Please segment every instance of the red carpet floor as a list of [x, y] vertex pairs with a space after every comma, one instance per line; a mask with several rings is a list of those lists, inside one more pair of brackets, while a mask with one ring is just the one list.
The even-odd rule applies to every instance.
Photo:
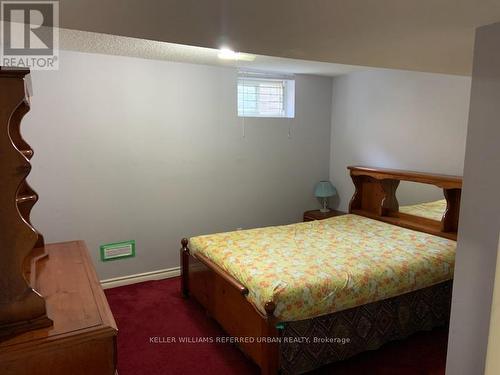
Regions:
[[[204, 343], [180, 343], [178, 337], [189, 337], [195, 340], [204, 337], [226, 336], [216, 322], [206, 316], [202, 308], [192, 300], [184, 300], [179, 293], [180, 282], [179, 278], [148, 282], [106, 290], [106, 294], [119, 328], [118, 341], [118, 367], [119, 375], [146, 375], [187, 374], [219, 375], [224, 374], [259, 374], [258, 368], [235, 347], [230, 344]], [[361, 354], [349, 360], [328, 366], [314, 373], [318, 374], [353, 375], [359, 374], [386, 375], [440, 375], [445, 373], [445, 363], [447, 339], [447, 330], [437, 329], [431, 332], [418, 333], [404, 341], [387, 344], [378, 350]], [[169, 338], [175, 338], [176, 343], [168, 343]]]

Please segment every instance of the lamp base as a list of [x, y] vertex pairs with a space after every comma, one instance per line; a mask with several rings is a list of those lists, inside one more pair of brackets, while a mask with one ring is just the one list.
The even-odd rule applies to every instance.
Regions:
[[328, 199], [325, 197], [323, 197], [322, 200], [322, 207], [320, 208], [320, 212], [325, 213], [331, 212], [330, 211], [330, 209], [328, 207]]

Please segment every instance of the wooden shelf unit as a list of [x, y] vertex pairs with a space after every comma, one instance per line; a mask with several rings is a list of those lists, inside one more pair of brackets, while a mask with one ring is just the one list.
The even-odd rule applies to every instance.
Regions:
[[116, 375], [116, 344], [117, 328], [84, 243], [80, 241], [49, 245], [45, 245], [43, 237], [31, 224], [30, 213], [39, 196], [25, 180], [31, 169], [30, 160], [35, 153], [22, 137], [20, 129], [22, 117], [29, 111], [29, 70], [7, 70], [0, 68], [0, 296], [0, 371], [2, 375]]
[[30, 160], [35, 153], [21, 135], [21, 120], [30, 109], [29, 70], [7, 70], [0, 68], [0, 195], [0, 255], [3, 259], [0, 263], [0, 340], [24, 331], [52, 325], [46, 313], [45, 302], [36, 284], [32, 284], [30, 280], [36, 280], [37, 261], [42, 259], [44, 254], [34, 248], [43, 248], [44, 243], [43, 236], [31, 225], [30, 213], [38, 198], [37, 194], [25, 180], [31, 169]]

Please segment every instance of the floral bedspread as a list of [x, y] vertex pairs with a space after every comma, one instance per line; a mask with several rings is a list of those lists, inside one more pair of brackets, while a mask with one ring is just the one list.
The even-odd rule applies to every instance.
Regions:
[[249, 289], [249, 299], [263, 314], [265, 302], [272, 301], [276, 304], [275, 316], [284, 321], [307, 319], [377, 301], [433, 285], [451, 279], [453, 275], [456, 241], [406, 229], [357, 215], [345, 215], [324, 220], [198, 236], [190, 239], [190, 249], [192, 253], [201, 253], [225, 270]]

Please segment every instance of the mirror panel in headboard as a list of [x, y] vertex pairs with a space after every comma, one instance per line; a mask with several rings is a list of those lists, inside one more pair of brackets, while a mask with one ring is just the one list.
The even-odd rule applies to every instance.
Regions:
[[[396, 225], [456, 240], [457, 236], [462, 181], [462, 177], [401, 170], [355, 166], [348, 167], [356, 189], [349, 206], [349, 212]], [[443, 191], [443, 196], [446, 201], [443, 207], [443, 214], [439, 220], [413, 214], [411, 210], [401, 208], [396, 193], [401, 181], [425, 184], [435, 186]]]

